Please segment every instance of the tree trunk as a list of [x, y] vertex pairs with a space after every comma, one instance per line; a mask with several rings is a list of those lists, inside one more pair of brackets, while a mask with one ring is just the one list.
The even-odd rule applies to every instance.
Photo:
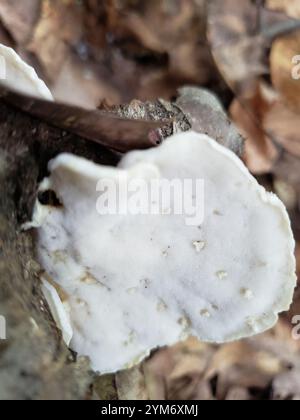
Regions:
[[0, 312], [1, 320], [6, 322], [7, 340], [0, 340], [0, 399], [79, 399], [88, 398], [93, 377], [89, 369], [88, 361], [83, 359], [74, 364], [74, 357], [62, 342], [60, 333], [57, 329], [42, 295], [38, 276], [40, 269], [34, 258], [33, 232], [22, 232], [21, 225], [30, 220], [36, 195], [37, 183], [47, 172], [47, 162], [60, 151], [67, 151], [91, 158], [99, 162], [114, 164], [117, 159], [113, 154], [94, 144], [46, 125], [37, 120], [17, 111], [13, 108], [0, 103], [0, 183], [1, 187], [0, 202]]

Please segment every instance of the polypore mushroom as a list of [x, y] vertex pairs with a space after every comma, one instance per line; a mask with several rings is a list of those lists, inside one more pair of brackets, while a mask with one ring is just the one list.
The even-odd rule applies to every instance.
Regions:
[[35, 70], [23, 61], [17, 53], [12, 49], [0, 44], [0, 85], [4, 86], [24, 94], [35, 97], [48, 100], [53, 100], [52, 94], [43, 81], [38, 76]]
[[[38, 258], [47, 273], [62, 291], [73, 333], [70, 347], [81, 355], [89, 356], [93, 369], [102, 373], [114, 372], [138, 363], [155, 348], [175, 343], [189, 336], [195, 336], [204, 341], [219, 343], [235, 340], [265, 331], [276, 323], [279, 313], [289, 309], [296, 283], [294, 249], [294, 241], [287, 212], [279, 199], [274, 195], [265, 191], [250, 174], [239, 158], [207, 136], [190, 132], [169, 138], [158, 148], [126, 154], [118, 168], [103, 167], [72, 155], [62, 154], [49, 164], [51, 175], [43, 186], [55, 192], [61, 204], [57, 207], [48, 207], [38, 214]], [[147, 190], [152, 180], [204, 180], [204, 218], [199, 224], [189, 223], [185, 214], [175, 214], [169, 209], [158, 214], [131, 214], [121, 211], [117, 214], [107, 214], [107, 191], [103, 187], [107, 179], [120, 189], [125, 181], [144, 180], [139, 187]], [[123, 201], [129, 198], [123, 196], [118, 206], [124, 210]]]

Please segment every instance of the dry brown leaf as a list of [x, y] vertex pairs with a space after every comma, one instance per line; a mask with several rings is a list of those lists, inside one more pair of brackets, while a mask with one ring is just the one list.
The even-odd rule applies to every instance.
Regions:
[[75, 5], [73, 0], [67, 0], [63, 2], [56, 0], [44, 0], [42, 3], [42, 8], [39, 21], [36, 26], [32, 39], [26, 48], [37, 57], [48, 79], [52, 81], [56, 79], [70, 51], [70, 45], [77, 45], [82, 34], [81, 21], [78, 14], [79, 10]]
[[288, 15], [295, 18], [300, 18], [300, 5], [299, 0], [266, 0], [266, 4], [268, 8], [279, 11], [283, 11]]
[[203, 382], [199, 376], [195, 375], [188, 375], [180, 378], [178, 380], [171, 383], [169, 387], [168, 394], [168, 400], [175, 400], [186, 401], [195, 400], [199, 397], [199, 393], [200, 393], [202, 400], [209, 400], [213, 399], [211, 390], [209, 385], [207, 382]]
[[245, 0], [242, 8], [239, 0], [225, 0], [221, 2], [217, 0], [209, 1], [208, 35], [215, 60], [222, 74], [229, 86], [233, 89], [236, 94], [241, 95], [252, 90], [259, 76], [268, 73], [267, 63], [265, 61], [265, 54], [264, 47], [267, 45], [265, 39], [258, 31], [257, 9], [251, 0]]
[[297, 209], [298, 202], [298, 198], [296, 189], [292, 185], [281, 179], [277, 177], [274, 177], [274, 191], [285, 205], [288, 210], [293, 211], [296, 207]]
[[208, 401], [215, 400], [215, 398], [213, 396], [212, 390], [210, 384], [207, 382], [203, 381], [199, 381], [194, 390], [194, 396], [193, 400], [198, 401]]
[[157, 352], [145, 364], [144, 368], [147, 387], [151, 399], [178, 399], [180, 400], [185, 399], [190, 400], [197, 399], [200, 395], [209, 399], [213, 398], [209, 384], [205, 381], [201, 381], [213, 351], [213, 346], [198, 341], [192, 338], [187, 341], [179, 344], [168, 349], [164, 349]]
[[[145, 2], [144, 0], [129, 1], [110, 0], [103, 2], [92, 0], [81, 2], [74, 0], [43, 0], [39, 18], [36, 23], [32, 24], [31, 33], [27, 43], [22, 44], [22, 54], [38, 71], [41, 77], [46, 80], [59, 99], [77, 104], [80, 97], [87, 106], [94, 106], [97, 98], [97, 104], [105, 98], [111, 103], [117, 104], [130, 101], [135, 98], [142, 100], [153, 100], [161, 97], [168, 100], [176, 94], [177, 89], [185, 83], [219, 85], [221, 80], [216, 70], [206, 41], [204, 4], [206, 0], [186, 0]], [[69, 75], [71, 60], [73, 68]]]
[[[153, 56], [153, 64], [157, 61], [158, 67], [167, 71], [169, 78], [179, 81], [202, 84], [207, 82], [212, 76], [211, 69], [213, 65], [206, 43], [205, 25], [204, 0], [192, 0], [160, 1], [156, 0], [149, 2], [139, 0], [133, 3], [130, 11], [127, 1], [121, 2], [113, 0], [107, 3], [108, 19], [108, 29], [111, 35], [113, 46], [118, 45], [123, 54], [127, 57], [138, 59], [142, 63], [147, 63], [147, 58]], [[143, 66], [146, 73], [150, 70]]]
[[240, 387], [236, 386], [238, 387], [232, 387], [229, 391], [227, 395], [226, 400], [231, 401], [242, 401], [251, 400], [251, 397], [247, 389]]
[[217, 399], [225, 399], [231, 388], [237, 386], [241, 388], [248, 389], [256, 388], [262, 390], [266, 389], [274, 376], [283, 371], [279, 360], [275, 357], [266, 352], [257, 351], [250, 346], [247, 341], [230, 344], [221, 347], [212, 360], [207, 374], [209, 378], [217, 377]]
[[0, 19], [7, 30], [14, 39], [19, 45], [24, 45], [29, 39], [39, 16], [40, 8], [40, 0], [1, 0], [0, 5]]
[[[111, 1], [109, 11], [109, 26], [117, 39], [125, 39], [129, 36], [134, 37], [139, 43], [135, 46], [137, 55], [142, 49], [162, 54], [168, 54], [171, 65], [171, 74], [174, 69], [174, 76], [178, 78], [185, 78], [200, 82], [208, 78], [208, 62], [204, 62], [204, 58], [208, 58], [202, 56], [202, 49], [199, 40], [205, 41], [204, 0], [183, 0], [169, 1], [163, 2], [155, 0], [150, 2], [138, 1], [132, 11], [128, 14], [128, 7], [125, 2], [120, 3], [116, 1]], [[132, 44], [128, 43], [127, 49], [132, 48]]]
[[146, 387], [144, 374], [142, 366], [138, 366], [131, 369], [120, 372], [116, 375], [116, 384], [119, 400], [123, 401], [132, 400], [147, 400], [149, 399]]
[[300, 369], [294, 371], [286, 372], [280, 375], [274, 380], [273, 385], [273, 396], [275, 400], [300, 400]]
[[252, 349], [253, 349], [257, 352], [263, 352], [277, 358], [280, 362], [283, 370], [288, 370], [292, 368], [299, 368], [300, 364], [300, 342], [293, 339], [292, 333], [293, 325], [284, 317], [282, 317], [273, 329], [266, 333], [249, 339], [248, 342]]
[[117, 104], [121, 102], [121, 98], [118, 90], [104, 80], [104, 78], [99, 77], [98, 67], [93, 63], [89, 62], [85, 63], [76, 56], [72, 54], [69, 54], [62, 66], [61, 70], [52, 86], [51, 90], [56, 100], [75, 105], [81, 106], [87, 108], [95, 108], [99, 105], [101, 101], [105, 100], [110, 103]]
[[273, 97], [274, 95], [265, 88], [262, 83], [258, 83], [256, 87], [247, 98], [239, 99], [234, 100], [230, 108], [230, 114], [233, 121], [246, 140], [244, 157], [246, 164], [251, 172], [255, 174], [262, 174], [270, 172], [279, 155], [278, 151], [268, 136], [263, 128], [263, 120], [270, 109], [275, 99]]
[[209, 15], [208, 22], [208, 35], [215, 60], [222, 74], [229, 85], [233, 90], [237, 96], [246, 96], [253, 88], [258, 78], [263, 75], [269, 75], [269, 66], [267, 52], [275, 38], [282, 34], [288, 33], [295, 28], [300, 28], [300, 22], [294, 19], [289, 17], [284, 13], [280, 13], [265, 7], [264, 2], [258, 1], [245, 0], [241, 6], [240, 0], [224, 0], [221, 2], [217, 0], [211, 0], [208, 4]]
[[180, 378], [186, 376], [195, 374], [201, 376], [204, 372], [207, 366], [207, 360], [204, 358], [199, 359], [199, 354], [181, 354], [177, 361], [175, 366], [170, 376], [170, 381], [175, 381]]
[[[237, 400], [272, 399], [273, 393], [272, 382], [281, 375], [300, 369], [300, 343], [292, 339], [292, 325], [281, 319], [275, 329], [259, 336], [239, 342], [218, 346], [202, 343], [196, 340], [192, 339], [168, 349], [159, 350], [145, 364], [145, 371], [147, 387], [152, 399], [203, 400]], [[276, 390], [277, 396], [280, 389], [280, 385]], [[283, 387], [281, 392], [285, 392]]]
[[293, 77], [293, 68], [297, 65], [293, 62], [293, 58], [300, 55], [300, 30], [284, 37], [281, 37], [274, 42], [272, 47], [270, 60], [271, 62], [271, 72], [272, 82], [277, 91], [281, 94], [282, 99], [286, 102], [289, 107], [294, 110], [300, 112], [300, 80]]
[[[263, 120], [263, 126], [267, 133], [269, 133], [273, 140], [285, 150], [286, 150], [293, 155], [300, 158], [300, 121], [299, 114], [293, 111], [286, 107], [281, 101], [275, 103], [271, 106], [270, 110], [265, 116]], [[300, 96], [299, 98], [299, 105], [300, 103]], [[300, 88], [300, 81], [299, 86]]]
[[[287, 183], [293, 187], [297, 193], [298, 197], [298, 210], [300, 203], [300, 158], [287, 152], [283, 152], [280, 159], [276, 163], [273, 168], [273, 175], [283, 181]], [[297, 224], [299, 227], [299, 220], [297, 220]], [[297, 233], [295, 230], [294, 232], [295, 236]], [[297, 219], [299, 216], [297, 214]]]

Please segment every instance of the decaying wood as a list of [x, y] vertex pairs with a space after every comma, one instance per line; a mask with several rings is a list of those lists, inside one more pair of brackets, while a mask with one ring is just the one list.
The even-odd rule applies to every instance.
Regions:
[[0, 342], [0, 399], [80, 399], [89, 397], [89, 388], [93, 378], [87, 360], [80, 360], [75, 363], [71, 354], [62, 342], [61, 337], [50, 315], [41, 293], [38, 275], [40, 268], [35, 261], [32, 234], [20, 231], [22, 223], [30, 219], [38, 181], [45, 175], [48, 160], [62, 150], [72, 152], [92, 158], [100, 162], [114, 164], [117, 159], [113, 154], [93, 144], [88, 144], [83, 140], [46, 125], [1, 103], [0, 108], [0, 183], [1, 187], [0, 202], [0, 314], [6, 318], [7, 328], [7, 340]]

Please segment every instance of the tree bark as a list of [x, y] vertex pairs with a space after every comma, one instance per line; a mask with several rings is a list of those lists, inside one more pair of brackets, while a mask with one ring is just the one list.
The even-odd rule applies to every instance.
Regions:
[[39, 278], [40, 268], [34, 259], [34, 240], [32, 232], [22, 232], [21, 225], [30, 220], [33, 206], [36, 197], [37, 183], [47, 174], [47, 162], [58, 153], [67, 151], [87, 157], [101, 163], [115, 164], [118, 158], [113, 154], [94, 144], [51, 127], [12, 108], [0, 103], [0, 272], [0, 315], [6, 319], [7, 340], [0, 340], [0, 399], [80, 399], [89, 398], [93, 376], [90, 371], [88, 361], [83, 359], [77, 361], [63, 343], [41, 292]]

